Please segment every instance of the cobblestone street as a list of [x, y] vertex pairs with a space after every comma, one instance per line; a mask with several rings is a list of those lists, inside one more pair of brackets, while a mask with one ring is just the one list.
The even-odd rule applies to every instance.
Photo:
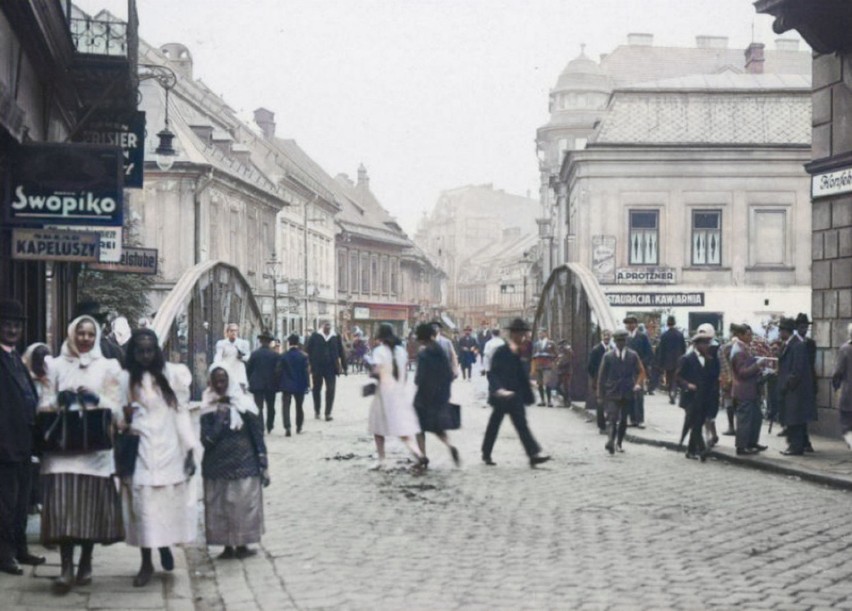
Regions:
[[659, 448], [628, 444], [625, 455], [608, 456], [594, 427], [567, 409], [529, 408], [533, 433], [555, 460], [532, 471], [507, 419], [493, 454], [498, 467], [486, 467], [479, 461], [479, 446], [489, 411], [474, 399], [476, 383], [456, 382], [456, 391], [463, 404], [463, 430], [454, 434], [465, 464], [455, 471], [448, 454], [435, 438], [429, 438], [430, 473], [419, 478], [405, 471], [403, 448], [395, 443], [389, 452], [400, 468], [386, 472], [369, 472], [374, 443], [364, 432], [369, 402], [358, 393], [365, 376], [340, 378], [334, 422], [314, 421], [309, 400], [305, 432], [287, 439], [280, 428], [269, 437], [273, 482], [265, 498], [267, 532], [261, 554], [247, 561], [210, 561], [201, 551], [191, 552], [199, 607], [236, 609], [323, 608], [576, 608], [580, 609], [741, 608], [797, 609], [852, 606], [852, 527], [848, 521], [849, 494], [789, 478], [712, 461], [704, 465]]

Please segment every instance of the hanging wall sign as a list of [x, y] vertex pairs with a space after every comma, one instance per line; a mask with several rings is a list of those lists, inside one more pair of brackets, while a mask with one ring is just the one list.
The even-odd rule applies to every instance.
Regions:
[[75, 138], [75, 142], [84, 142], [97, 145], [116, 146], [121, 147], [123, 158], [124, 187], [129, 188], [142, 188], [143, 184], [144, 151], [146, 122], [144, 112], [137, 111], [119, 114], [106, 112], [93, 119], [89, 120], [86, 125]]
[[12, 259], [29, 260], [75, 262], [98, 262], [100, 236], [96, 233], [88, 232], [15, 228], [12, 233]]
[[672, 284], [676, 283], [676, 272], [674, 268], [662, 267], [637, 267], [635, 268], [618, 268], [615, 274], [616, 284]]
[[10, 174], [5, 195], [4, 216], [9, 224], [38, 226], [46, 224], [123, 226], [123, 155], [118, 147], [104, 147], [81, 144], [52, 144], [29, 144], [18, 147], [10, 160]]
[[121, 260], [122, 252], [123, 227], [79, 226], [57, 225], [45, 225], [46, 229], [62, 230], [66, 231], [91, 232], [98, 233], [100, 237], [99, 257], [99, 261], [105, 263], [116, 263]]
[[615, 273], [616, 237], [608, 235], [594, 235], [592, 238], [592, 271], [599, 283], [611, 283], [615, 282]]

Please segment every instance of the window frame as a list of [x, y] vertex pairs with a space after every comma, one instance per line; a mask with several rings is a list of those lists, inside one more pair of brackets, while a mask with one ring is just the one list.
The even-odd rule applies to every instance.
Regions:
[[[660, 208], [628, 208], [628, 253], [627, 261], [629, 266], [645, 267], [650, 266], [660, 266]], [[640, 214], [654, 214], [656, 219], [654, 231], [655, 233], [655, 261], [651, 262], [643, 261], [639, 262], [633, 260], [633, 237], [634, 233], [633, 222], [633, 213]], [[636, 230], [646, 232], [643, 227]]]
[[[723, 242], [723, 208], [695, 208], [691, 210], [690, 237], [690, 262], [691, 266], [704, 268], [719, 267], [723, 266], [723, 252], [722, 248]], [[718, 262], [709, 262], [701, 263], [696, 261], [695, 243], [696, 231], [708, 232], [713, 230], [703, 229], [697, 229], [695, 225], [696, 214], [716, 214], [718, 217], [717, 239]]]

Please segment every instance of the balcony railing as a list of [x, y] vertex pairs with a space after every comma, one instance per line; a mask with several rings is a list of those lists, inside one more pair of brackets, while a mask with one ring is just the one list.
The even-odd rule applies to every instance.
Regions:
[[69, 18], [69, 28], [72, 40], [77, 52], [82, 54], [127, 57], [128, 53], [128, 24], [118, 20], [98, 19], [77, 13]]

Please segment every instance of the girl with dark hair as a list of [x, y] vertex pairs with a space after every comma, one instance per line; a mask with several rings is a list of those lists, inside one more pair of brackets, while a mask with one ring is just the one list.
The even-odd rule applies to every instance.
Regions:
[[382, 323], [376, 337], [379, 343], [372, 351], [372, 377], [378, 378], [378, 385], [371, 405], [368, 423], [368, 431], [374, 435], [378, 459], [370, 470], [379, 470], [384, 467], [385, 451], [385, 437], [391, 436], [399, 437], [417, 460], [417, 468], [424, 469], [428, 464], [428, 460], [420, 451], [413, 439], [420, 431], [417, 415], [406, 391], [406, 365], [408, 356], [399, 339], [394, 335], [392, 327]]
[[196, 526], [196, 512], [188, 481], [196, 471], [193, 453], [195, 440], [188, 410], [191, 375], [186, 365], [166, 363], [154, 331], [146, 328], [134, 331], [126, 346], [125, 374], [122, 386], [124, 425], [128, 432], [140, 436], [138, 453], [133, 475], [122, 482], [123, 509], [127, 544], [141, 548], [141, 566], [133, 582], [134, 587], [142, 587], [150, 581], [153, 573], [151, 549], [158, 547], [162, 568], [168, 572], [175, 568], [170, 546], [194, 541]]

